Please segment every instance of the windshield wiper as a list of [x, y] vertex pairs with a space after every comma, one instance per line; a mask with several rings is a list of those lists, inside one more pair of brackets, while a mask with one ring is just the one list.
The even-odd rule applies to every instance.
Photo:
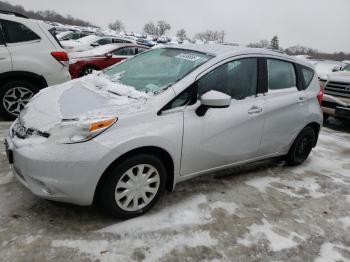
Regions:
[[129, 98], [137, 100], [137, 98], [126, 95], [122, 95], [116, 92], [109, 90], [108, 91], [108, 92], [121, 97], [124, 96], [128, 97]]

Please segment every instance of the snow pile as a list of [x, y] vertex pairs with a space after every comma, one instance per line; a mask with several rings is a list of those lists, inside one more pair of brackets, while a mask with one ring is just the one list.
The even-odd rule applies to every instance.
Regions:
[[315, 262], [329, 262], [344, 261], [348, 261], [348, 259], [347, 259], [342, 255], [341, 250], [345, 250], [348, 252], [350, 252], [350, 248], [346, 247], [345, 247], [342, 245], [341, 244], [337, 245], [330, 243], [324, 243], [321, 247], [320, 252], [320, 256], [317, 258], [316, 258]]
[[268, 239], [269, 243], [270, 249], [275, 252], [282, 251], [280, 250], [292, 248], [300, 244], [304, 239], [303, 237], [294, 232], [285, 232], [288, 236], [283, 236], [274, 232], [273, 227], [266, 219], [263, 219], [263, 224], [261, 225], [253, 224], [247, 229], [251, 232], [247, 233], [244, 238], [240, 238], [236, 241], [240, 244], [249, 247], [253, 245], [262, 240]]

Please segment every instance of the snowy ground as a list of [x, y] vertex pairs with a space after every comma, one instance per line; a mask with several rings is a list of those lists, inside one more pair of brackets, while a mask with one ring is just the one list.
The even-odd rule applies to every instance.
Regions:
[[[322, 130], [318, 146], [303, 167], [287, 168], [273, 160], [203, 177], [178, 185], [174, 193], [165, 195], [158, 205], [147, 215], [128, 221], [116, 221], [101, 215], [97, 208], [55, 204], [35, 197], [16, 181], [10, 173], [2, 143], [0, 147], [0, 261], [158, 261], [336, 261], [350, 261], [350, 125], [346, 126], [335, 121]], [[0, 121], [0, 137], [2, 141], [10, 124]]]

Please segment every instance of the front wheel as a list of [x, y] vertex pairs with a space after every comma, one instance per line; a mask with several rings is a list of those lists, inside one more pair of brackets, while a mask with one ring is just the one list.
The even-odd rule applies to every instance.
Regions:
[[311, 151], [315, 144], [316, 137], [314, 129], [310, 127], [305, 127], [300, 133], [295, 140], [286, 158], [286, 161], [289, 166], [294, 166], [302, 164], [308, 157]]
[[156, 156], [141, 154], [130, 157], [116, 166], [111, 168], [106, 175], [105, 179], [102, 181], [97, 193], [97, 197], [98, 203], [103, 210], [116, 217], [126, 219], [135, 217], [143, 214], [149, 210], [159, 199], [165, 188], [166, 176], [166, 169], [163, 163]]

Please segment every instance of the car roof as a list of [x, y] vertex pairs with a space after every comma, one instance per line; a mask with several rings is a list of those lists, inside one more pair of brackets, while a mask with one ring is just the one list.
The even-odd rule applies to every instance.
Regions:
[[190, 50], [199, 52], [213, 55], [217, 57], [223, 57], [221, 58], [240, 55], [251, 54], [257, 54], [271, 56], [278, 58], [285, 59], [313, 68], [312, 65], [300, 59], [297, 59], [294, 57], [289, 56], [280, 52], [267, 49], [259, 48], [252, 48], [240, 46], [235, 46], [216, 44], [176, 44], [172, 45], [162, 45], [158, 48], [175, 48], [179, 49]]

